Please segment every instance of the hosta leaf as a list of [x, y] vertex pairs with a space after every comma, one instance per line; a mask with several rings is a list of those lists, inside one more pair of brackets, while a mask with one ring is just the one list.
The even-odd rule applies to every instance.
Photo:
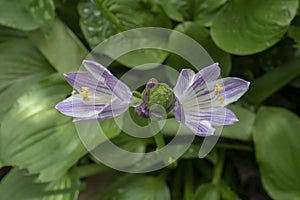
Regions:
[[295, 43], [296, 42], [295, 46], [296, 48], [300, 48], [300, 27], [298, 26], [293, 26], [293, 25], [289, 27], [288, 33], [291, 38], [294, 39]]
[[[0, 114], [0, 121], [14, 103], [26, 90], [30, 86], [49, 74], [54, 72], [54, 70], [41, 54], [32, 43], [32, 42], [27, 39], [18, 39], [10, 40], [8, 39], [7, 41], [0, 43], [0, 68], [1, 72], [0, 77], [0, 99], [1, 103]], [[19, 34], [11, 30], [9, 30], [8, 37], [10, 37], [10, 34]]]
[[[161, 11], [159, 5], [156, 3], [151, 1], [119, 0], [107, 0], [103, 1], [101, 0], [95, 1], [97, 6], [89, 0], [85, 0], [80, 3], [78, 7], [81, 18], [80, 22], [83, 33], [91, 48], [93, 48], [93, 54], [107, 54], [99, 49], [95, 48], [98, 44], [116, 33], [130, 29], [142, 27], [170, 27], [170, 20]], [[134, 45], [130, 43], [133, 38], [129, 38], [129, 41], [123, 40], [126, 44], [120, 44], [119, 42], [111, 45], [110, 48], [127, 48], [128, 52], [113, 59], [117, 59], [117, 61], [129, 67], [133, 67], [147, 63], [162, 63], [167, 56], [167, 52], [156, 49], [148, 49], [144, 46], [146, 48], [137, 50]], [[153, 38], [153, 40], [148, 39], [148, 43], [156, 44], [158, 48], [160, 44], [159, 38], [152, 35], [148, 36]], [[134, 35], [135, 42], [140, 42], [140, 38], [140, 35]], [[149, 38], [145, 35], [141, 37], [146, 40], [142, 41], [144, 42]], [[126, 33], [122, 36], [127, 36]], [[132, 45], [135, 48], [131, 49]], [[120, 34], [119, 38], [122, 37]]]
[[148, 26], [149, 27], [165, 27], [167, 28], [171, 26], [171, 22], [161, 9], [159, 5], [155, 1], [143, 0], [96, 0], [96, 1], [101, 9], [100, 3], [113, 15], [114, 15], [120, 24], [118, 24], [126, 30], [133, 28]]
[[54, 108], [55, 104], [66, 96], [71, 90], [64, 80], [56, 76], [52, 76], [31, 87], [23, 96], [19, 98], [17, 102], [3, 120], [0, 135], [0, 160], [6, 165], [13, 165], [28, 169], [30, 173], [39, 173], [39, 179], [42, 181], [50, 181], [59, 178], [87, 152], [81, 142], [69, 117], [64, 116], [58, 113]]
[[[229, 54], [220, 49], [215, 45], [210, 37], [209, 32], [198, 22], [186, 22], [179, 24], [174, 30], [179, 31], [185, 34], [186, 34], [195, 40], [208, 52], [215, 62], [219, 62], [221, 68], [222, 76], [227, 76], [229, 73], [231, 69], [231, 59]], [[179, 70], [184, 68], [191, 67], [192, 67], [189, 63], [184, 60], [184, 58], [179, 58], [177, 55], [173, 55], [168, 58], [167, 64]]]
[[112, 140], [107, 142], [109, 143], [113, 142], [114, 147], [112, 147], [108, 145], [104, 142], [99, 145], [91, 151], [91, 154], [98, 160], [104, 164], [110, 167], [114, 168], [115, 165], [119, 170], [120, 170], [133, 165], [143, 158], [143, 156], [136, 156], [132, 153], [144, 153], [146, 149], [146, 145], [144, 141], [143, 140], [128, 136], [124, 134], [117, 137]]
[[227, 1], [228, 0], [195, 0], [195, 3], [193, 7], [194, 9], [193, 11], [194, 15], [193, 20], [205, 26], [211, 26], [213, 21], [221, 9]]
[[29, 37], [39, 49], [52, 65], [54, 67], [61, 73], [65, 73], [73, 71], [77, 71], [81, 65], [83, 59], [87, 56], [88, 52], [84, 46], [72, 31], [62, 22], [58, 19], [56, 19], [50, 32], [46, 34], [39, 30], [28, 33]]
[[139, 200], [143, 199], [152, 200], [170, 200], [170, 192], [168, 187], [162, 178], [158, 177], [142, 176], [138, 175], [136, 176], [122, 176], [111, 186], [107, 192], [100, 196], [99, 199], [104, 200], [116, 199], [125, 200]]
[[117, 28], [117, 27], [104, 17], [102, 13], [99, 9], [93, 2], [89, 0], [84, 0], [86, 1], [81, 1], [78, 5], [78, 9], [80, 16], [80, 26], [83, 33], [90, 47], [92, 48], [96, 47], [99, 43], [113, 35], [119, 32]]
[[217, 185], [210, 183], [206, 183], [208, 184], [203, 184], [198, 187], [196, 191], [195, 198], [195, 199], [216, 200], [220, 200], [221, 198], [220, 192], [217, 186]]
[[31, 30], [38, 29], [39, 25], [30, 14], [26, 9], [20, 2], [19, 0], [0, 0], [0, 24], [5, 26], [22, 30], [26, 31]]
[[25, 170], [20, 170], [14, 167], [4, 178], [0, 184], [0, 199], [6, 200], [7, 199], [12, 199], [19, 200], [17, 199], [28, 200], [74, 200], [77, 196], [79, 188], [79, 178], [78, 174], [76, 170], [72, 170], [59, 179], [50, 183], [42, 183], [38, 180], [36, 175], [31, 175]]
[[233, 54], [244, 55], [256, 53], [265, 50], [280, 40], [286, 32], [290, 23], [296, 14], [296, 12], [298, 5], [298, 0], [288, 0], [284, 1], [280, 0], [264, 0], [266, 1], [254, 0], [250, 1], [246, 0], [231, 1], [229, 5], [215, 18], [211, 28], [212, 37], [215, 43], [223, 50]]
[[236, 105], [231, 105], [227, 107], [233, 111], [236, 115], [239, 121], [232, 125], [223, 126], [222, 129], [222, 137], [243, 140], [252, 140], [253, 125], [255, 118], [255, 114], [244, 108]]
[[0, 42], [2, 42], [12, 39], [18, 39], [25, 38], [26, 36], [24, 32], [14, 29], [3, 26], [0, 26]]
[[300, 165], [300, 148], [299, 144], [300, 136], [299, 132], [300, 126], [300, 120], [298, 116], [287, 110], [280, 108], [263, 107], [258, 111], [254, 126], [254, 138], [256, 157], [260, 170], [264, 187], [273, 199], [295, 199], [300, 198], [300, 171], [299, 173]]
[[169, 17], [174, 20], [177, 21], [181, 22], [186, 21], [196, 21], [202, 25], [209, 26], [211, 25], [212, 21], [218, 13], [218, 12], [223, 5], [228, 1], [226, 0], [192, 0], [188, 1], [176, 0], [162, 0], [161, 3], [164, 10]]
[[55, 7], [53, 1], [54, 0], [46, 0], [48, 1], [40, 0], [22, 0], [21, 2], [22, 4], [28, 11], [36, 22], [38, 23], [42, 30], [47, 31], [50, 29], [54, 21], [55, 17]]

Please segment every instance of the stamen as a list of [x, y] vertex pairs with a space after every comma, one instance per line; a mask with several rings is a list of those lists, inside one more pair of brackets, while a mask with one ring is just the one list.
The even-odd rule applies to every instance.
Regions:
[[215, 95], [217, 95], [219, 91], [223, 90], [224, 89], [222, 85], [223, 84], [218, 83], [215, 85], [214, 94]]
[[90, 96], [93, 94], [89, 92], [89, 88], [87, 87], [82, 87], [81, 89], [83, 90], [80, 92], [80, 96], [84, 97], [83, 98], [83, 101], [87, 102], [88, 100], [89, 102], [89, 96]]
[[220, 104], [224, 105], [225, 98], [223, 97], [225, 96], [220, 96], [218, 99], [220, 103]]

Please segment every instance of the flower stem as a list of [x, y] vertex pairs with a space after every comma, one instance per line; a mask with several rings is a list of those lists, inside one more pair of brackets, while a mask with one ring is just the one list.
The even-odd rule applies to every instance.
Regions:
[[182, 178], [183, 172], [186, 170], [182, 167], [182, 163], [179, 163], [178, 167], [174, 173], [175, 173], [173, 177], [174, 177], [171, 184], [172, 184], [171, 186], [172, 190], [171, 191], [172, 199], [175, 200], [180, 200], [181, 198], [181, 189], [183, 181], [182, 182]]
[[159, 149], [160, 149], [164, 147], [165, 146], [165, 142], [164, 137], [162, 133], [163, 132], [158, 132], [158, 133], [154, 135], [154, 139], [158, 150]]
[[187, 200], [193, 199], [193, 193], [194, 195], [193, 189], [194, 191], [193, 186], [193, 169], [192, 162], [193, 161], [189, 160], [186, 162], [186, 166], [185, 168], [186, 172], [185, 177], [184, 194], [184, 199]]
[[223, 149], [222, 149], [219, 154], [219, 157], [217, 162], [214, 167], [213, 176], [212, 184], [213, 183], [218, 185], [220, 183], [223, 173], [223, 171], [225, 160], [226, 151]]

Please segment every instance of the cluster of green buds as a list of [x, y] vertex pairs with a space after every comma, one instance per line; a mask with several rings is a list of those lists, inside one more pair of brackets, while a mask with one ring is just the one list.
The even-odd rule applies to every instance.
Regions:
[[150, 116], [150, 112], [156, 116], [158, 118], [163, 117], [164, 113], [166, 114], [170, 112], [173, 108], [175, 103], [175, 96], [172, 89], [166, 84], [164, 83], [160, 83], [155, 79], [153, 78], [148, 81], [144, 90], [142, 94], [142, 98], [143, 102], [136, 109], [136, 113], [140, 116], [145, 118], [149, 118]]

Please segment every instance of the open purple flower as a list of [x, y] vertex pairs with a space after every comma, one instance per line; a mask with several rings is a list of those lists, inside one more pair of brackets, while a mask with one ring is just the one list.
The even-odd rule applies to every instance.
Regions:
[[183, 69], [180, 73], [176, 85], [173, 90], [176, 98], [174, 109], [174, 117], [180, 122], [184, 124], [196, 134], [200, 136], [208, 136], [213, 134], [215, 130], [213, 126], [229, 125], [238, 121], [238, 120], [234, 113], [225, 107], [227, 105], [238, 100], [248, 89], [250, 83], [239, 78], [235, 78], [229, 77], [221, 79], [218, 79], [220, 75], [220, 69], [217, 62], [203, 69], [196, 74], [190, 69]]
[[132, 94], [129, 88], [123, 83], [110, 73], [105, 67], [98, 63], [90, 60], [84, 60], [83, 65], [87, 70], [89, 72], [81, 72], [64, 74], [68, 82], [77, 92], [70, 97], [59, 103], [54, 107], [59, 111], [65, 115], [75, 117], [74, 121], [83, 121], [104, 120], [112, 118], [117, 116], [121, 114], [127, 110], [130, 105], [131, 101]]

